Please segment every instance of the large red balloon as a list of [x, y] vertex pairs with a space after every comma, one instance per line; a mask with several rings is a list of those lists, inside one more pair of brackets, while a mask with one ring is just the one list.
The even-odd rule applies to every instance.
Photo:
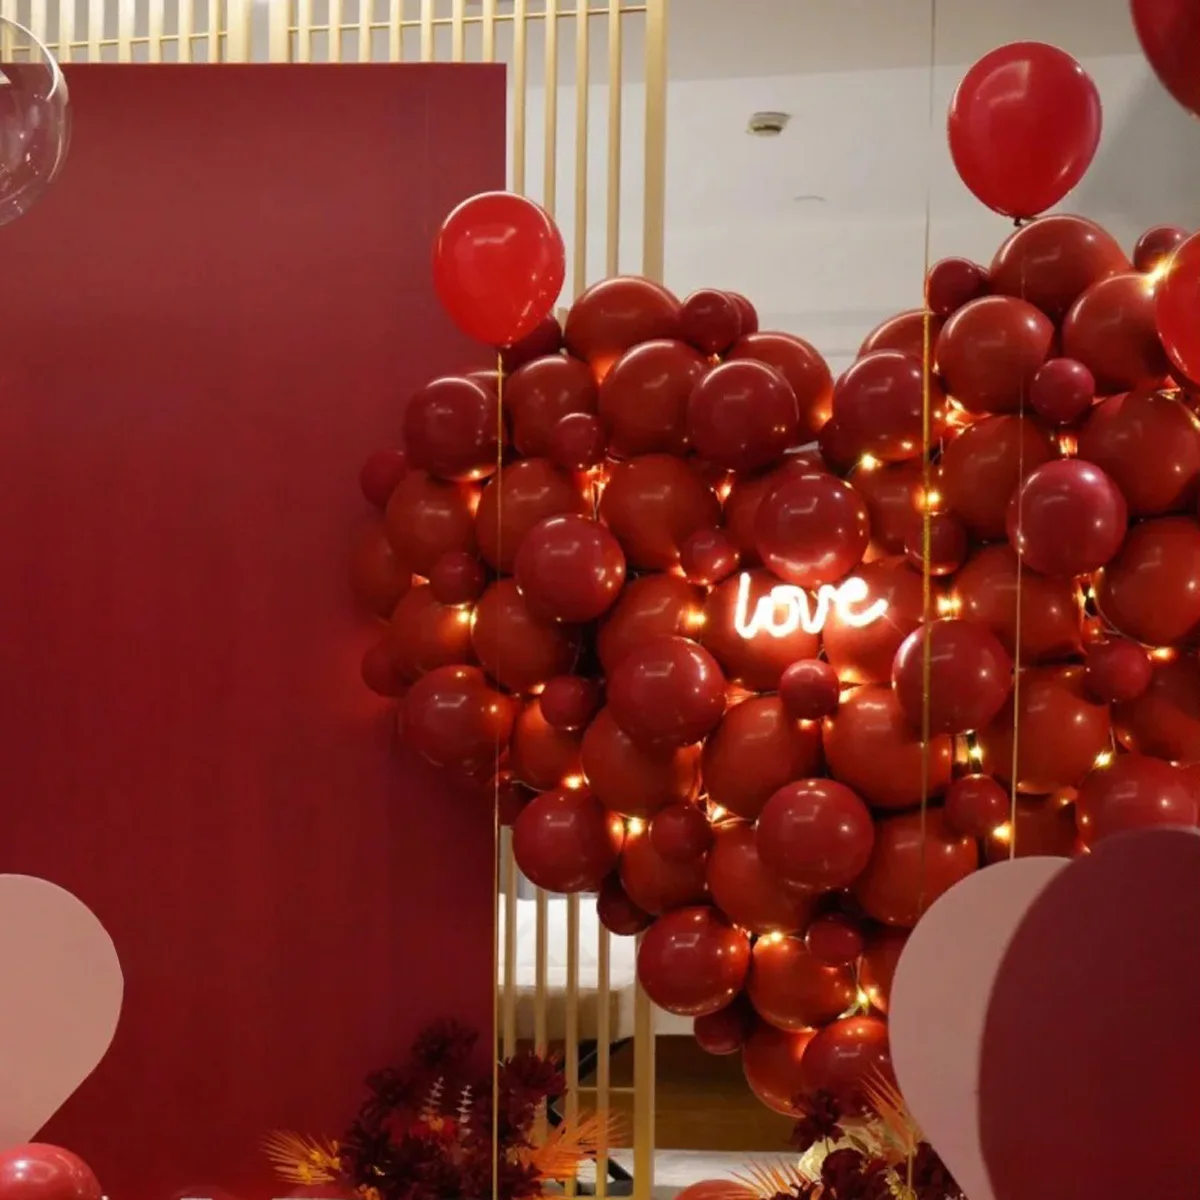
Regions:
[[765, 498], [757, 511], [755, 526], [757, 547], [765, 563], [778, 577], [792, 584], [809, 589], [837, 582], [861, 562], [871, 533], [865, 501], [849, 484], [827, 473], [815, 473], [786, 480]]
[[35, 1143], [6, 1147], [0, 1152], [0, 1196], [5, 1200], [102, 1200], [102, 1189], [94, 1174], [84, 1161], [70, 1151], [48, 1144]]
[[598, 618], [615, 602], [625, 582], [626, 564], [620, 545], [604, 525], [579, 515], [561, 515], [547, 518], [532, 529], [522, 540], [515, 563], [516, 580], [526, 601], [535, 612], [555, 621], [585, 623]]
[[764, 363], [776, 369], [791, 386], [799, 408], [801, 440], [815, 437], [830, 417], [833, 391], [833, 380], [829, 367], [819, 352], [808, 342], [791, 334], [775, 332], [750, 332], [737, 341], [726, 356], [729, 360], [750, 359]]
[[893, 680], [898, 703], [916, 730], [924, 730], [926, 718], [931, 734], [962, 734], [990, 723], [1007, 701], [1012, 689], [1012, 660], [993, 633], [981, 626], [963, 619], [941, 619], [930, 623], [913, 632], [900, 647], [893, 666]]
[[570, 356], [553, 353], [533, 360], [517, 369], [504, 385], [503, 406], [511, 424], [513, 442], [519, 452], [528, 458], [549, 455], [554, 431], [562, 417], [576, 413], [595, 413], [598, 401], [597, 389], [593, 374], [586, 364]]
[[804, 1056], [802, 1074], [805, 1090], [810, 1095], [819, 1092], [829, 1093], [843, 1106], [851, 1111], [870, 1108], [869, 1097], [879, 1078], [894, 1081], [889, 1048], [886, 1022], [871, 1016], [855, 1016], [844, 1018], [819, 1030], [809, 1044]]
[[648, 279], [632, 276], [617, 276], [593, 284], [575, 301], [567, 317], [564, 332], [565, 343], [571, 354], [588, 362], [601, 378], [624, 352], [640, 343], [656, 339], [678, 340], [682, 334], [682, 308], [678, 299], [664, 287]]
[[1147, 690], [1134, 700], [1113, 707], [1113, 722], [1121, 742], [1132, 750], [1189, 766], [1200, 762], [1200, 662], [1191, 654], [1178, 654], [1155, 662], [1153, 675]]
[[626, 653], [648, 639], [659, 636], [684, 636], [694, 632], [703, 615], [704, 591], [674, 573], [645, 575], [629, 581], [617, 602], [604, 620], [597, 639], [597, 653], [606, 674], [610, 674]]
[[977, 62], [960, 82], [949, 108], [948, 132], [952, 156], [961, 178], [984, 204], [1005, 216], [1028, 219], [1054, 206], [1081, 181], [1095, 154], [1101, 133], [1101, 101], [1094, 83], [1077, 61], [1060, 49], [1039, 43], [1019, 42], [996, 48]]
[[796, 1118], [804, 1091], [802, 1065], [805, 1052], [813, 1037], [813, 1030], [789, 1032], [762, 1022], [746, 1040], [742, 1053], [743, 1072], [751, 1090], [763, 1104], [777, 1113]]
[[433, 251], [434, 285], [442, 305], [464, 334], [494, 347], [509, 347], [531, 333], [548, 316], [562, 289], [565, 276], [565, 253], [562, 237], [550, 216], [533, 201], [512, 192], [488, 192], [469, 198], [451, 212], [440, 228]]
[[668, 862], [687, 862], [702, 858], [710, 849], [713, 843], [713, 832], [705, 811], [694, 803], [681, 803], [668, 806], [659, 811], [650, 822], [650, 836], [655, 849]]
[[733, 926], [715, 909], [700, 906], [676, 910], [660, 917], [644, 935], [638, 953], [637, 966], [638, 978], [650, 998], [663, 1009], [674, 1014], [696, 1017], [715, 1013], [730, 1004], [740, 992], [749, 968], [750, 944], [746, 934]]
[[734, 359], [713, 368], [698, 383], [692, 392], [687, 411], [687, 429], [691, 445], [702, 458], [724, 467], [742, 471], [755, 470], [772, 465], [797, 441], [800, 417], [797, 398], [783, 374], [767, 364], [751, 359]]
[[731, 707], [705, 742], [702, 761], [704, 786], [711, 801], [746, 820], [755, 820], [772, 794], [789, 781], [815, 774], [819, 771], [822, 759], [820, 730], [814, 723], [801, 723], [791, 717], [778, 696], [750, 697]]
[[585, 788], [564, 788], [543, 793], [530, 801], [517, 818], [513, 828], [513, 851], [517, 864], [526, 877], [537, 886], [556, 893], [572, 893], [597, 890], [618, 862], [624, 835], [624, 826], [620, 818], [611, 813]]
[[498, 403], [496, 394], [476, 380], [466, 377], [447, 376], [433, 380], [411, 398], [405, 410], [404, 423], [407, 456], [413, 466], [429, 471], [433, 476], [454, 481], [479, 480], [497, 470]]
[[1133, 700], [1144, 693], [1152, 681], [1154, 664], [1143, 646], [1130, 639], [1113, 636], [1088, 645], [1085, 661], [1085, 681], [1090, 693], [1102, 702], [1121, 703]]
[[557, 729], [547, 723], [537, 699], [527, 701], [516, 720], [511, 738], [508, 768], [514, 780], [536, 791], [548, 790], [561, 786], [564, 780], [581, 775], [581, 732]]
[[919, 505], [923, 494], [923, 468], [919, 460], [902, 463], [861, 466], [850, 476], [849, 482], [862, 496], [867, 505], [871, 534], [871, 540], [865, 556], [865, 561], [873, 561], [884, 556], [905, 554], [906, 541], [914, 525], [920, 525]]
[[583, 771], [592, 790], [607, 807], [630, 817], [647, 817], [669, 805], [690, 799], [695, 791], [699, 767], [699, 749], [695, 747], [651, 750], [637, 745], [617, 724], [608, 709], [603, 709], [593, 720], [585, 733], [582, 746]]
[[687, 906], [702, 904], [707, 901], [707, 858], [702, 857], [673, 861], [663, 858], [656, 848], [647, 828], [632, 825], [627, 835], [620, 863], [620, 881], [629, 898], [641, 909], [655, 916]]
[[708, 884], [714, 903], [736, 924], [756, 934], [795, 933], [803, 931], [811, 920], [815, 897], [785, 887], [765, 869], [758, 852], [755, 831], [749, 824], [735, 823], [717, 827], [714, 845], [708, 856]]
[[599, 395], [599, 413], [605, 428], [611, 453], [616, 456], [627, 457], [656, 452], [682, 453], [685, 446], [689, 396], [707, 369], [705, 359], [685, 342], [659, 339], [634, 346], [619, 358], [604, 378]]
[[831, 779], [809, 778], [786, 783], [769, 798], [760, 815], [756, 830], [759, 857], [770, 872], [789, 885], [817, 891], [834, 890], [851, 885], [866, 866], [874, 843], [874, 826], [870, 812], [860, 798], [847, 787]]
[[887, 319], [868, 334], [859, 348], [858, 357], [884, 350], [898, 351], [924, 363], [931, 355], [942, 326], [942, 319], [925, 310], [908, 310]]
[[817, 959], [807, 948], [802, 937], [773, 935], [758, 940], [754, 947], [747, 985], [747, 994], [754, 1008], [762, 1019], [782, 1030], [797, 1031], [825, 1024], [851, 1008], [855, 1000], [856, 988], [852, 971], [845, 967], [830, 966]]
[[1084, 845], [1090, 848], [1103, 838], [1137, 829], [1164, 826], [1195, 827], [1200, 821], [1200, 809], [1195, 792], [1180, 769], [1160, 759], [1137, 754], [1120, 754], [1110, 764], [1096, 769], [1084, 781], [1079, 791], [1077, 810], [1078, 826]]
[[467, 772], [481, 769], [498, 758], [507, 747], [515, 717], [516, 705], [510, 697], [490, 687], [482, 671], [471, 666], [445, 666], [434, 669], [417, 681], [405, 696], [402, 711], [402, 727], [405, 740], [433, 764], [443, 767], [458, 767]]
[[1014, 413], [1021, 409], [1037, 373], [1050, 354], [1055, 332], [1053, 323], [1034, 304], [1009, 296], [985, 296], [958, 310], [943, 327], [936, 347], [937, 367], [948, 393], [973, 413]]
[[1167, 373], [1170, 365], [1157, 331], [1155, 304], [1155, 280], [1139, 273], [1125, 273], [1110, 276], [1095, 284], [1083, 294], [1069, 312], [1062, 328], [1063, 353], [1085, 365], [1093, 373], [1098, 394], [1113, 394], [1160, 381]]
[[488, 588], [476, 607], [471, 628], [472, 646], [481, 664], [498, 683], [514, 692], [527, 692], [572, 669], [578, 652], [579, 639], [577, 630], [543, 620], [534, 613], [521, 595], [514, 580], [502, 577]]
[[459, 664], [470, 664], [476, 661], [471, 638], [471, 612], [467, 609], [448, 606], [437, 601], [429, 585], [419, 585], [407, 593], [396, 606], [387, 632], [386, 641], [393, 665], [401, 681], [410, 684], [437, 667]]
[[1131, 9], [1135, 26], [1144, 54], [1161, 82], [1179, 104], [1194, 114], [1200, 115], [1200, 11], [1188, 0], [1131, 0]]
[[519, 546], [528, 532], [548, 517], [570, 513], [590, 515], [591, 507], [577, 478], [546, 460], [534, 458], [509, 465], [484, 488], [475, 516], [474, 531], [482, 557], [493, 568], [506, 574], [513, 571]]
[[409, 470], [398, 482], [387, 505], [385, 516], [388, 536], [399, 559], [420, 575], [428, 577], [439, 559], [445, 554], [453, 552], [473, 552], [476, 544], [473, 517], [479, 498], [478, 490], [469, 485], [438, 480], [423, 471]]
[[[718, 1056], [730, 1055], [741, 1051], [758, 1021], [753, 1010], [743, 997], [715, 1013], [694, 1019], [693, 1033], [697, 1043], [705, 1052]], [[726, 1193], [715, 1200], [725, 1200]]]
[[[1200, 308], [1200, 234], [1194, 235], [1177, 250], [1164, 277], [1158, 282], [1155, 309], [1156, 327], [1161, 343], [1173, 364], [1185, 378], [1195, 381], [1200, 380], [1200, 330], [1196, 315]], [[1200, 19], [1193, 13], [1193, 21]]]
[[950, 782], [953, 752], [951, 737], [940, 735], [932, 737], [927, 751], [922, 749], [920, 738], [908, 722], [891, 687], [868, 684], [855, 690], [844, 700], [835, 716], [825, 723], [824, 742], [831, 775], [857, 793], [873, 808], [900, 809], [921, 803], [923, 779], [927, 796], [939, 795]]
[[929, 445], [939, 440], [945, 428], [946, 403], [939, 384], [927, 375], [921, 360], [894, 350], [883, 350], [859, 357], [838, 380], [833, 395], [832, 414], [846, 434], [860, 450], [884, 462], [900, 462], [920, 456], [925, 442], [925, 410], [929, 415]]

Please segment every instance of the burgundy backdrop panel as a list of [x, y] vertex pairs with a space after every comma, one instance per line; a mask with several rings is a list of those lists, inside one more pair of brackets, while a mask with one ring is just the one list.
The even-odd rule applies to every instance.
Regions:
[[112, 1053], [45, 1133], [85, 1155], [115, 1198], [288, 1194], [269, 1183], [257, 1142], [272, 1127], [337, 1135], [356, 1106], [364, 1072], [387, 1061], [430, 1018], [453, 1015], [488, 1031], [492, 1023], [492, 820], [395, 755], [393, 723], [358, 680], [358, 657], [369, 636], [347, 591], [345, 555], [366, 507], [357, 494], [357, 468], [370, 450], [396, 442], [402, 399], [432, 373], [489, 361], [452, 331], [433, 300], [428, 254], [438, 221], [465, 196], [504, 185], [504, 69], [484, 67], [98, 67], [69, 69], [76, 128], [67, 171], [33, 214], [0, 232], [0, 653], [1, 871], [40, 874], [79, 894], [111, 931], [126, 971], [127, 1000]]

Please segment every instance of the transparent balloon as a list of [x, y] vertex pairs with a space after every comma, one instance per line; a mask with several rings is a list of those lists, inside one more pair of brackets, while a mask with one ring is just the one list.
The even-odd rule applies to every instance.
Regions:
[[27, 213], [61, 172], [70, 143], [71, 119], [67, 84], [56, 60], [31, 31], [9, 19], [0, 17], [0, 225], [5, 225]]

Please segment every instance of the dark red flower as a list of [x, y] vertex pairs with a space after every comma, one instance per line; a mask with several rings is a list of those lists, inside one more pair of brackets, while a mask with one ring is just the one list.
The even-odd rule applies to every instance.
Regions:
[[823, 1089], [811, 1096], [799, 1096], [793, 1103], [798, 1118], [793, 1129], [790, 1144], [802, 1154], [821, 1142], [836, 1142], [845, 1135], [839, 1123], [843, 1115], [841, 1107], [835, 1096]]

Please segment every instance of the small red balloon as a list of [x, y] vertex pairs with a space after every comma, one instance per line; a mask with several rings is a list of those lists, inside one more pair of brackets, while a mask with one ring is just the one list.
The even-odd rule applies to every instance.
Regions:
[[963, 306], [987, 293], [989, 286], [988, 270], [978, 264], [964, 258], [948, 258], [939, 261], [930, 268], [926, 281], [926, 303], [933, 314], [946, 319]]
[[407, 461], [403, 451], [396, 449], [379, 450], [367, 459], [360, 471], [360, 488], [366, 500], [381, 511], [385, 509], [393, 491], [407, 470]]
[[602, 925], [610, 932], [618, 936], [633, 936], [644, 931], [653, 923], [654, 917], [636, 905], [626, 892], [619, 877], [615, 874], [607, 876], [600, 887], [596, 904], [598, 917]]
[[734, 470], [754, 470], [774, 464], [795, 441], [799, 430], [799, 408], [795, 393], [780, 372], [762, 362], [737, 359], [711, 369], [695, 386], [688, 404], [687, 425], [689, 440], [698, 454], [706, 460]]
[[477, 658], [471, 642], [471, 615], [469, 610], [440, 604], [433, 595], [431, 586], [419, 584], [406, 594], [396, 606], [386, 636], [394, 666], [402, 682], [412, 683], [428, 672], [438, 667], [460, 664], [473, 664]]
[[535, 613], [555, 621], [582, 624], [598, 618], [612, 606], [624, 585], [626, 574], [625, 556], [618, 542], [603, 524], [579, 515], [568, 514], [548, 518], [537, 525], [522, 540], [515, 562], [515, 576], [522, 593]]
[[856, 989], [852, 972], [846, 967], [831, 966], [818, 960], [808, 949], [803, 939], [793, 936], [775, 935], [758, 939], [754, 947], [746, 989], [749, 1000], [761, 1018], [780, 1029], [797, 1031], [825, 1024], [851, 1008], [855, 1001]]
[[410, 745], [437, 766], [457, 766], [469, 771], [494, 762], [507, 746], [515, 718], [515, 705], [511, 698], [491, 688], [479, 668], [465, 666], [444, 666], [431, 671], [416, 682], [406, 695], [402, 711], [404, 736]]
[[600, 687], [596, 682], [576, 675], [561, 675], [548, 680], [538, 700], [542, 713], [548, 724], [555, 728], [567, 730], [579, 729], [587, 725], [599, 709], [601, 701]]
[[712, 586], [726, 578], [736, 570], [741, 559], [737, 547], [726, 532], [721, 529], [696, 530], [683, 544], [680, 553], [680, 563], [686, 577], [694, 583]]
[[943, 323], [942, 319], [927, 310], [908, 310], [887, 319], [873, 330], [863, 341], [858, 351], [858, 358], [883, 350], [899, 351], [921, 362], [927, 359], [926, 347], [935, 345]]
[[541, 793], [522, 810], [513, 827], [513, 851], [517, 864], [525, 876], [537, 886], [556, 893], [572, 893], [597, 890], [617, 864], [624, 836], [624, 822], [607, 810], [587, 788], [565, 788]]
[[662, 809], [650, 820], [650, 837], [655, 850], [668, 862], [685, 862], [703, 857], [711, 848], [713, 841], [713, 831], [703, 811], [695, 804], [673, 804]]
[[476, 556], [462, 551], [451, 551], [437, 559], [430, 576], [430, 584], [434, 598], [441, 604], [453, 606], [470, 604], [479, 599], [486, 585], [486, 574], [482, 564]]
[[1146, 691], [1153, 677], [1153, 663], [1143, 647], [1132, 639], [1113, 637], [1092, 644], [1088, 647], [1085, 660], [1085, 683], [1090, 693], [1104, 703], [1125, 703], [1134, 700]]
[[779, 696], [789, 715], [795, 720], [819, 720], [831, 715], [836, 711], [839, 702], [841, 686], [836, 672], [828, 662], [816, 659], [796, 661], [784, 671], [779, 684]]
[[886, 1081], [894, 1079], [888, 1044], [887, 1023], [877, 1017], [855, 1016], [841, 1019], [817, 1031], [805, 1052], [802, 1070], [804, 1089], [810, 1095], [827, 1092], [848, 1110], [855, 1111], [869, 1109], [869, 1099], [881, 1075]]
[[691, 907], [664, 914], [646, 932], [639, 947], [637, 963], [638, 978], [651, 1000], [667, 1012], [694, 1017], [715, 1013], [730, 1004], [740, 992], [748, 971], [750, 959], [750, 943], [745, 933], [729, 924], [721, 914], [709, 907]]
[[806, 945], [809, 951], [818, 961], [834, 966], [851, 966], [859, 960], [864, 951], [865, 943], [861, 926], [857, 921], [838, 913], [830, 913], [815, 919], [809, 927], [805, 935]]
[[591, 515], [592, 506], [581, 479], [547, 460], [534, 458], [516, 462], [508, 466], [483, 489], [474, 518], [474, 530], [481, 556], [493, 569], [504, 574], [513, 573], [518, 550], [526, 534], [542, 521], [552, 516], [567, 514]]
[[1188, 231], [1182, 227], [1170, 225], [1159, 225], [1151, 228], [1141, 235], [1135, 247], [1132, 262], [1135, 269], [1145, 273], [1152, 273], [1164, 268], [1179, 248], [1189, 237]]
[[981, 839], [989, 837], [1009, 820], [1011, 813], [1011, 794], [988, 775], [969, 775], [955, 780], [947, 790], [944, 802], [945, 817], [950, 830], [971, 837]]
[[727, 1056], [741, 1051], [756, 1023], [755, 1015], [752, 1008], [741, 998], [717, 1012], [695, 1018], [693, 1025], [693, 1033], [696, 1041], [702, 1050], [715, 1056]]
[[724, 353], [740, 336], [742, 329], [742, 315], [739, 305], [730, 294], [712, 289], [701, 289], [689, 295], [683, 302], [681, 321], [683, 338], [703, 353], [710, 356]]
[[606, 441], [602, 424], [598, 417], [590, 413], [571, 413], [561, 418], [553, 429], [548, 452], [550, 459], [561, 468], [574, 471], [584, 471], [600, 463], [605, 453]]
[[1029, 389], [1029, 401], [1032, 408], [1051, 425], [1069, 425], [1087, 413], [1095, 398], [1096, 386], [1094, 377], [1084, 364], [1069, 358], [1053, 358], [1044, 363], [1035, 374]]
[[[909, 563], [919, 570], [928, 569], [931, 575], [939, 577], [952, 575], [963, 565], [969, 552], [970, 538], [966, 525], [958, 516], [951, 512], [930, 513], [927, 527], [924, 520], [917, 518], [910, 522], [908, 535], [905, 542], [905, 554]], [[926, 546], [926, 529], [928, 529], [928, 550]]]
[[740, 332], [743, 337], [758, 332], [760, 323], [758, 313], [752, 302], [742, 294], [735, 292], [729, 292], [728, 294], [737, 306], [741, 320]]
[[34, 1143], [8, 1147], [0, 1151], [0, 1195], [6, 1200], [101, 1200], [102, 1189], [93, 1172], [83, 1160], [69, 1151], [53, 1145]]

